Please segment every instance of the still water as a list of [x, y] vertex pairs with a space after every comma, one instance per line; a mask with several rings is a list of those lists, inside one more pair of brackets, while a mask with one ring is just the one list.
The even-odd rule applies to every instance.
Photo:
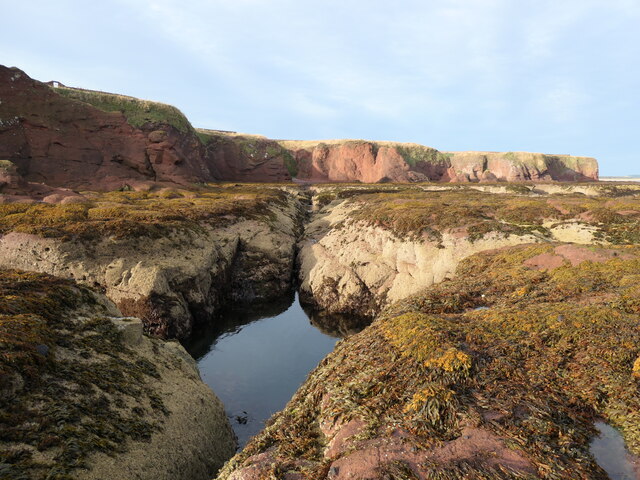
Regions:
[[202, 377], [223, 402], [241, 447], [245, 445], [249, 438], [260, 432], [271, 415], [284, 407], [307, 376], [327, 354], [333, 350], [339, 336], [352, 331], [337, 320], [325, 318], [324, 327], [316, 328], [299, 303], [297, 295], [292, 294], [278, 301], [265, 305], [229, 309], [222, 314], [219, 323], [205, 331], [196, 332], [185, 346], [198, 363]]
[[640, 459], [630, 454], [626, 449], [624, 439], [618, 431], [609, 425], [601, 421], [594, 423], [600, 434], [600, 435], [592, 440], [590, 447], [590, 451], [602, 469], [606, 471], [611, 480], [636, 480], [640, 478]]
[[[198, 363], [203, 379], [216, 393], [224, 404], [241, 449], [250, 438], [260, 432], [271, 415], [284, 407], [307, 376], [334, 347], [339, 338], [355, 333], [363, 327], [366, 321], [337, 316], [322, 316], [303, 309], [296, 294], [292, 294], [268, 304], [228, 309], [221, 314], [220, 319], [207, 329], [195, 333], [185, 346]], [[622, 438], [617, 431], [605, 423], [597, 421], [596, 426], [601, 434], [591, 442], [590, 449], [597, 462], [607, 473], [612, 480], [636, 480], [640, 478], [640, 460], [627, 452]]]

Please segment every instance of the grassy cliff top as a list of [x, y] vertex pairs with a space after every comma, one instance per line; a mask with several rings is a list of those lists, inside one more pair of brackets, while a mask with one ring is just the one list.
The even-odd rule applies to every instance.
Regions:
[[268, 138], [262, 135], [256, 134], [249, 134], [232, 131], [221, 130], [201, 128], [195, 128], [196, 132], [199, 134], [216, 138], [226, 139], [243, 138], [250, 138], [255, 139], [268, 140]]
[[578, 168], [588, 166], [592, 168], [597, 168], [597, 160], [591, 157], [562, 154], [549, 154], [530, 152], [513, 151], [507, 152], [460, 151], [447, 151], [446, 154], [452, 159], [459, 161], [469, 160], [472, 161], [477, 161], [478, 157], [484, 157], [488, 159], [501, 159], [517, 165], [537, 166], [544, 168], [554, 161], [558, 161], [567, 168], [578, 169]]
[[66, 205], [41, 203], [33, 204], [16, 203], [0, 205], [0, 233], [17, 232], [28, 233], [48, 237], [63, 238], [98, 239], [110, 236], [120, 238], [144, 236], [157, 237], [162, 236], [173, 230], [197, 230], [205, 223], [223, 227], [242, 219], [268, 219], [272, 214], [270, 208], [285, 201], [285, 193], [277, 188], [266, 188], [260, 185], [213, 186], [191, 191], [177, 189], [158, 192], [130, 192], [86, 193], [87, 202]]
[[[389, 308], [367, 330], [345, 340], [316, 369], [284, 410], [273, 417], [264, 431], [249, 442], [246, 449], [229, 462], [219, 478], [227, 478], [233, 470], [249, 465], [256, 454], [266, 454], [273, 473], [300, 472], [310, 478], [324, 476], [333, 462], [355, 458], [369, 448], [379, 448], [377, 471], [381, 478], [413, 478], [460, 479], [606, 478], [589, 452], [589, 441], [597, 433], [592, 423], [601, 417], [621, 430], [630, 451], [640, 454], [640, 397], [638, 391], [640, 372], [640, 296], [640, 248], [636, 246], [605, 248], [568, 245], [533, 245], [477, 254], [462, 261], [454, 279], [432, 287]], [[330, 439], [323, 434], [329, 425], [335, 431], [351, 421], [358, 422], [334, 458], [324, 456]], [[483, 453], [482, 446], [473, 446], [474, 456], [465, 456], [463, 445], [467, 434], [482, 434], [503, 446]], [[542, 258], [560, 257], [554, 268], [537, 269]], [[519, 457], [521, 470], [508, 469], [505, 459]], [[458, 453], [446, 449], [450, 441], [462, 446]]]
[[448, 153], [454, 155], [471, 155], [475, 156], [479, 155], [492, 156], [506, 156], [507, 158], [516, 159], [526, 157], [552, 157], [564, 159], [572, 158], [581, 159], [592, 159], [592, 157], [580, 156], [565, 154], [552, 154], [535, 152], [515, 151], [502, 152], [494, 151], [447, 151], [442, 153]]
[[354, 145], [363, 144], [370, 144], [375, 146], [400, 147], [420, 148], [421, 149], [433, 150], [433, 148], [415, 143], [406, 143], [387, 141], [376, 141], [360, 139], [332, 139], [328, 140], [276, 140], [285, 148], [293, 150], [304, 149], [312, 149], [323, 145], [328, 146]]
[[121, 112], [127, 119], [128, 123], [135, 127], [139, 128], [147, 124], [166, 124], [172, 126], [183, 133], [193, 132], [194, 130], [190, 123], [183, 113], [176, 107], [158, 102], [143, 100], [133, 97], [105, 92], [60, 86], [52, 89], [57, 93], [65, 97], [87, 103], [101, 110], [108, 112]]

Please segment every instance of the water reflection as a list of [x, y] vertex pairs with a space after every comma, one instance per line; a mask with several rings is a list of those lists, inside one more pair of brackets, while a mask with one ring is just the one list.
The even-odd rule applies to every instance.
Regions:
[[302, 304], [302, 308], [309, 319], [312, 325], [325, 334], [339, 338], [344, 338], [359, 332], [365, 327], [371, 323], [371, 318], [359, 317], [351, 315], [331, 314], [316, 310], [311, 306]]
[[274, 413], [283, 408], [310, 372], [334, 347], [337, 340], [336, 336], [350, 330], [346, 328], [326, 329], [327, 333], [313, 326], [298, 300], [297, 294], [293, 294], [269, 304], [227, 309], [214, 325], [195, 333], [184, 345], [197, 361], [204, 381], [215, 391], [225, 405], [241, 447], [264, 427], [264, 422]]
[[630, 454], [626, 449], [624, 441], [622, 437], [618, 431], [606, 423], [599, 421], [594, 424], [600, 433], [600, 435], [592, 440], [590, 447], [590, 451], [600, 466], [608, 475], [611, 480], [636, 480], [640, 479], [640, 459]]

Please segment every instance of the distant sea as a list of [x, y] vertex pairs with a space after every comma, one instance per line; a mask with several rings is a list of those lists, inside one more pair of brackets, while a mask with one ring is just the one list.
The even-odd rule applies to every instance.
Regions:
[[601, 176], [598, 178], [602, 181], [616, 181], [625, 182], [623, 181], [632, 182], [640, 182], [640, 175], [630, 175], [626, 176]]

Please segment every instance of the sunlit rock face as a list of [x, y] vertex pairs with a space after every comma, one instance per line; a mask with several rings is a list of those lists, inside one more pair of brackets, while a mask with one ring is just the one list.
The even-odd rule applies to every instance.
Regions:
[[[134, 186], [151, 182], [184, 183], [214, 180], [206, 164], [204, 148], [187, 120], [173, 107], [116, 95], [62, 87], [54, 88], [32, 79], [19, 69], [0, 67], [0, 158], [12, 161], [26, 181], [58, 187], [111, 190], [120, 188], [124, 185]], [[141, 114], [150, 110], [146, 117]]]

